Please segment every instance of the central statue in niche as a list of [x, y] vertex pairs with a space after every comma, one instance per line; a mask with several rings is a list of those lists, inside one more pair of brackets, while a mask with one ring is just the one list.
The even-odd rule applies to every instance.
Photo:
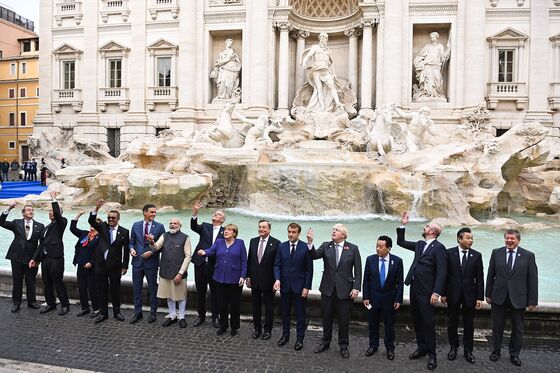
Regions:
[[356, 115], [355, 106], [357, 102], [355, 95], [350, 88], [347, 80], [337, 77], [334, 66], [334, 60], [327, 44], [328, 36], [325, 32], [318, 35], [319, 43], [303, 51], [301, 67], [307, 70], [307, 83], [297, 91], [292, 106], [291, 113], [298, 123], [303, 125], [303, 131], [307, 133], [311, 139], [330, 139], [336, 133], [346, 128], [350, 118]]

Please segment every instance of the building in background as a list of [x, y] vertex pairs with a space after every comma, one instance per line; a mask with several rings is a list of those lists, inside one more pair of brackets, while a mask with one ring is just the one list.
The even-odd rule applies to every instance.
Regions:
[[33, 120], [38, 110], [39, 93], [38, 78], [39, 38], [33, 31], [33, 22], [22, 17], [10, 10], [0, 6], [0, 51], [1, 55], [0, 62], [0, 161], [5, 159], [9, 161], [16, 159], [20, 163], [28, 159], [29, 155], [27, 144], [27, 138], [31, 135], [33, 130], [32, 126]]

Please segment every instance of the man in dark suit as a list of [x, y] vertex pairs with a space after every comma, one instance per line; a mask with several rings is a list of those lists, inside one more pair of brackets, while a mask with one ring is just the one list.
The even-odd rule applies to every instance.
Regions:
[[131, 236], [129, 244], [130, 253], [132, 260], [134, 303], [135, 314], [129, 323], [134, 324], [143, 318], [142, 311], [142, 292], [144, 275], [146, 277], [150, 299], [150, 316], [147, 322], [151, 323], [156, 321], [156, 316], [158, 303], [157, 294], [157, 274], [159, 263], [159, 255], [155, 250], [150, 248], [149, 243], [158, 240], [161, 235], [165, 233], [165, 228], [162, 224], [155, 221], [157, 210], [155, 205], [149, 203], [144, 205], [143, 210], [143, 220], [134, 223], [131, 232]]
[[442, 303], [447, 304], [448, 326], [448, 335], [450, 346], [450, 350], [447, 356], [449, 360], [455, 360], [459, 343], [457, 330], [459, 314], [462, 313], [464, 333], [463, 338], [464, 356], [468, 362], [474, 364], [475, 360], [473, 353], [474, 325], [475, 310], [481, 309], [484, 296], [483, 266], [481, 253], [472, 249], [473, 235], [470, 229], [465, 227], [460, 229], [457, 233], [458, 246], [447, 250], [448, 256], [447, 281], [445, 295], [441, 297]]
[[253, 319], [254, 331], [252, 335], [253, 339], [257, 339], [261, 336], [262, 330], [262, 306], [264, 302], [265, 314], [264, 333], [261, 337], [265, 340], [270, 338], [273, 325], [273, 309], [274, 293], [273, 287], [274, 281], [274, 264], [278, 245], [280, 241], [270, 235], [271, 225], [268, 220], [260, 220], [258, 224], [258, 232], [259, 236], [250, 240], [247, 267], [248, 265], [246, 283], [247, 287], [251, 288]]
[[50, 224], [46, 226], [41, 234], [41, 242], [32, 259], [29, 263], [30, 268], [37, 266], [37, 262], [42, 262], [41, 267], [42, 277], [44, 284], [47, 305], [40, 310], [40, 313], [46, 313], [57, 309], [56, 300], [54, 293], [55, 288], [61, 304], [59, 315], [66, 315], [69, 311], [69, 302], [66, 287], [63, 281], [64, 267], [64, 252], [63, 237], [64, 231], [67, 225], [67, 219], [62, 216], [62, 210], [56, 200], [58, 192], [50, 192], [52, 200], [51, 205], [52, 207], [49, 211]]
[[22, 291], [24, 278], [26, 285], [26, 292], [28, 308], [36, 309], [40, 308], [36, 301], [36, 276], [38, 271], [38, 267], [29, 267], [29, 262], [37, 249], [44, 225], [34, 220], [34, 208], [29, 205], [25, 205], [22, 209], [22, 219], [15, 219], [10, 222], [6, 220], [9, 213], [17, 205], [14, 203], [9, 206], [7, 210], [0, 215], [0, 226], [10, 231], [14, 234], [14, 238], [5, 257], [11, 261], [12, 275], [12, 298], [14, 306], [11, 311], [12, 313], [19, 312], [22, 300]]
[[124, 321], [124, 317], [120, 311], [120, 292], [121, 276], [125, 275], [127, 271], [129, 260], [129, 231], [123, 227], [119, 226], [120, 214], [117, 210], [110, 210], [107, 215], [107, 222], [98, 223], [97, 219], [99, 209], [104, 205], [105, 201], [101, 200], [97, 203], [88, 220], [89, 224], [99, 232], [100, 240], [94, 254], [95, 262], [95, 274], [100, 306], [100, 310], [99, 314], [95, 320], [96, 324], [104, 321], [108, 319], [108, 295], [110, 287], [114, 318], [120, 321]]
[[363, 303], [365, 307], [369, 309], [368, 314], [369, 338], [369, 346], [366, 352], [366, 356], [370, 356], [377, 352], [379, 344], [379, 325], [382, 313], [385, 330], [384, 337], [384, 342], [386, 349], [387, 359], [394, 360], [395, 355], [394, 351], [395, 347], [395, 333], [394, 329], [396, 312], [400, 307], [403, 301], [403, 263], [401, 258], [389, 253], [392, 247], [392, 241], [390, 237], [386, 236], [380, 236], [377, 241], [376, 246], [376, 254], [369, 256], [366, 260], [364, 275], [363, 290]]
[[397, 228], [397, 244], [402, 247], [415, 252], [414, 259], [405, 280], [405, 284], [410, 286], [410, 302], [418, 349], [409, 355], [409, 359], [418, 359], [427, 355], [429, 357], [427, 366], [430, 371], [437, 367], [436, 350], [436, 340], [435, 307], [440, 297], [444, 293], [447, 273], [447, 252], [444, 245], [437, 240], [442, 231], [442, 227], [435, 223], [427, 223], [422, 234], [425, 240], [415, 242], [405, 241], [405, 227], [409, 220], [408, 213], [404, 212], [401, 218], [401, 227]]
[[301, 232], [301, 226], [296, 223], [290, 223], [287, 228], [288, 232], [288, 241], [281, 243], [277, 249], [274, 267], [274, 272], [275, 282], [273, 287], [275, 291], [280, 291], [281, 297], [281, 307], [283, 331], [281, 337], [278, 342], [278, 346], [283, 346], [289, 341], [290, 331], [290, 316], [292, 305], [294, 305], [297, 322], [297, 338], [293, 349], [300, 350], [303, 348], [303, 340], [305, 336], [306, 324], [306, 300], [312, 285], [313, 271], [313, 260], [305, 243], [298, 238]]
[[195, 283], [197, 295], [197, 307], [198, 317], [192, 325], [196, 327], [200, 325], [205, 321], [206, 311], [206, 297], [208, 284], [210, 288], [212, 323], [215, 328], [220, 328], [219, 317], [219, 309], [215, 282], [213, 279], [214, 270], [216, 263], [216, 256], [208, 257], [198, 255], [198, 251], [207, 249], [214, 243], [217, 238], [224, 238], [223, 234], [224, 230], [223, 224], [226, 218], [225, 214], [221, 211], [215, 211], [212, 216], [212, 224], [204, 222], [198, 225], [198, 212], [203, 206], [201, 201], [196, 201], [193, 207], [193, 215], [191, 219], [191, 230], [199, 234], [199, 241], [192, 255], [191, 261], [195, 266]]
[[342, 224], [335, 224], [332, 229], [331, 240], [323, 243], [317, 250], [313, 245], [314, 232], [310, 227], [307, 234], [308, 246], [312, 259], [323, 259], [323, 273], [320, 286], [323, 321], [323, 335], [320, 345], [315, 349], [314, 353], [321, 353], [329, 348], [332, 337], [332, 326], [335, 310], [338, 317], [338, 342], [342, 358], [349, 358], [348, 346], [349, 342], [349, 329], [350, 315], [354, 299], [358, 296], [361, 289], [362, 275], [362, 265], [358, 246], [347, 241], [348, 229]]
[[538, 272], [534, 254], [520, 247], [521, 236], [519, 231], [511, 229], [504, 232], [505, 246], [492, 251], [491, 257], [487, 275], [486, 294], [486, 300], [491, 306], [493, 349], [489, 359], [494, 362], [500, 358], [503, 333], [507, 311], [511, 314], [512, 329], [509, 346], [510, 361], [517, 366], [521, 366], [520, 353], [522, 344], [524, 316], [526, 307], [530, 312], [534, 310], [538, 303]]

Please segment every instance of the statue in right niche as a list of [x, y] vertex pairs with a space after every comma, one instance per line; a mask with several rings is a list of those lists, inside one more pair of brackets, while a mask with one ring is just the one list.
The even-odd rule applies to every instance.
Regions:
[[451, 51], [449, 39], [445, 48], [438, 40], [440, 35], [436, 32], [432, 32], [430, 35], [431, 42], [424, 47], [414, 60], [414, 66], [418, 83], [413, 88], [413, 99], [445, 98], [443, 77], [442, 71], [446, 63], [449, 60]]
[[241, 91], [239, 87], [241, 66], [241, 62], [239, 57], [233, 47], [233, 40], [228, 38], [225, 42], [225, 48], [220, 52], [219, 56], [214, 65], [214, 69], [209, 76], [216, 81], [217, 95], [213, 101], [226, 100], [233, 102], [239, 102], [240, 100]]

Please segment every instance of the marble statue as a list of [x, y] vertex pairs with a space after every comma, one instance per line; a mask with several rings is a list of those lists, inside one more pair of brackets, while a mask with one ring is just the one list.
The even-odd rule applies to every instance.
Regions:
[[395, 111], [395, 104], [385, 104], [375, 109], [373, 118], [369, 122], [367, 134], [367, 139], [366, 148], [369, 153], [376, 152], [383, 157], [388, 153], [395, 149], [395, 146], [399, 140], [402, 133], [402, 130], [399, 124], [393, 121], [393, 115]]
[[279, 123], [270, 121], [267, 115], [260, 115], [257, 119], [253, 120], [247, 118], [235, 110], [234, 114], [244, 123], [251, 127], [246, 131], [245, 140], [242, 148], [252, 148], [254, 149], [271, 145], [273, 142], [269, 134], [273, 132], [279, 133], [283, 131], [283, 129]]
[[433, 31], [430, 35], [431, 42], [424, 47], [414, 60], [414, 65], [418, 86], [414, 86], [413, 99], [445, 98], [444, 87], [444, 83], [442, 73], [443, 68], [450, 56], [450, 40], [445, 47], [438, 42], [439, 34]]
[[231, 102], [226, 102], [223, 109], [218, 116], [214, 124], [207, 129], [199, 131], [194, 138], [194, 142], [201, 143], [215, 143], [220, 145], [225, 148], [238, 148], [242, 147], [245, 141], [245, 135], [233, 127], [232, 120], [232, 114], [235, 107], [235, 104]]
[[394, 110], [399, 116], [411, 120], [407, 127], [406, 134], [406, 150], [409, 152], [413, 152], [425, 149], [424, 136], [426, 131], [433, 136], [437, 135], [434, 122], [430, 117], [430, 107], [421, 107], [418, 112], [412, 112], [409, 114], [394, 106]]
[[225, 42], [225, 48], [220, 53], [214, 65], [214, 68], [210, 75], [211, 78], [215, 80], [217, 89], [217, 94], [213, 101], [228, 100], [239, 102], [240, 100], [241, 91], [239, 87], [241, 66], [240, 60], [237, 54], [233, 48], [233, 40], [228, 38]]

